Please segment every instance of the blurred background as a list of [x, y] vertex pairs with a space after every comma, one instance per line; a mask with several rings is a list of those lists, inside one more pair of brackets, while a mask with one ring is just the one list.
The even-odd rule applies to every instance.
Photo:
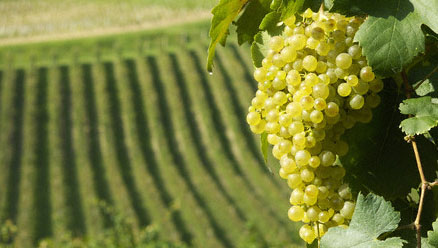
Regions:
[[226, 48], [218, 47], [213, 76], [205, 70], [211, 9], [218, 0], [1, 0], [0, 8], [0, 247], [245, 247], [302, 247], [294, 224], [287, 219], [289, 190], [277, 175], [278, 164], [272, 159], [265, 165], [260, 151], [258, 137], [251, 134], [245, 120], [247, 109], [257, 86], [252, 77], [252, 66], [248, 46], [238, 47], [235, 37], [230, 37]]

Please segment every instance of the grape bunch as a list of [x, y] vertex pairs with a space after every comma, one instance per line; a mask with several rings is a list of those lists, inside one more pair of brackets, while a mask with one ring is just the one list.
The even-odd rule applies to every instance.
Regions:
[[360, 47], [353, 39], [363, 19], [359, 17], [346, 17], [339, 14], [320, 11], [315, 13], [308, 9], [302, 15], [290, 17], [284, 22], [285, 26], [281, 35], [272, 37], [269, 41], [269, 50], [260, 67], [254, 71], [254, 77], [258, 83], [258, 89], [249, 109], [247, 120], [253, 133], [260, 134], [266, 131], [268, 142], [273, 146], [272, 153], [280, 162], [279, 173], [291, 189], [290, 202], [292, 206], [287, 213], [290, 220], [304, 223], [299, 232], [300, 237], [309, 244], [324, 234], [328, 228], [335, 226], [347, 226], [352, 217], [355, 206], [349, 186], [342, 181], [346, 170], [336, 162], [338, 156], [345, 156], [350, 146], [341, 138], [346, 130], [352, 128], [356, 122], [367, 123], [372, 119], [372, 109], [379, 105], [381, 99], [377, 93], [383, 89], [382, 79], [377, 79], [362, 53]]

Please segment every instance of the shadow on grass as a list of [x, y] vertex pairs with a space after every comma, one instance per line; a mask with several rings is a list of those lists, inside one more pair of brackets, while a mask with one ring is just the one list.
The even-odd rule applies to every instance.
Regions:
[[[200, 78], [201, 87], [203, 90], [207, 100], [208, 109], [210, 109], [210, 117], [215, 127], [214, 133], [216, 133], [219, 140], [222, 148], [232, 167], [235, 173], [240, 176], [248, 190], [254, 194], [256, 199], [264, 206], [269, 206], [270, 203], [266, 201], [264, 196], [257, 191], [255, 186], [251, 182], [246, 173], [243, 172], [236, 158], [231, 149], [230, 145], [231, 141], [226, 137], [225, 132], [226, 128], [223, 120], [224, 119], [219, 108], [217, 106], [215, 102], [215, 97], [206, 76], [206, 73], [199, 57], [195, 51], [191, 50], [189, 54], [194, 64], [195, 69], [197, 74]], [[288, 225], [288, 223], [281, 218], [270, 206], [267, 209], [270, 215], [283, 225]]]
[[[98, 123], [94, 85], [94, 81], [92, 75], [92, 69], [90, 64], [83, 64], [81, 67], [82, 81], [84, 85], [84, 106], [86, 113], [86, 121], [88, 128], [88, 144], [87, 144], [89, 160], [91, 163], [92, 168], [93, 186], [99, 200], [102, 200], [111, 205], [114, 203], [109, 189], [109, 185], [105, 175], [105, 170], [103, 165], [101, 147], [99, 139]], [[101, 213], [104, 217], [104, 225], [108, 228], [111, 224], [111, 220], [102, 210]]]
[[63, 176], [65, 184], [64, 189], [65, 204], [68, 210], [67, 218], [67, 226], [74, 236], [80, 236], [86, 233], [85, 219], [82, 205], [82, 201], [79, 190], [76, 161], [72, 138], [72, 127], [71, 86], [69, 69], [66, 65], [59, 68], [60, 74], [60, 82], [59, 80], [60, 90], [61, 102], [59, 108], [60, 118], [59, 125], [62, 154], [62, 160]]
[[205, 147], [201, 142], [201, 138], [202, 139], [198, 124], [195, 119], [195, 115], [192, 110], [192, 106], [193, 104], [189, 96], [188, 91], [186, 87], [187, 82], [183, 74], [180, 69], [180, 65], [177, 58], [174, 54], [170, 54], [171, 70], [175, 75], [177, 81], [176, 83], [182, 99], [182, 109], [184, 113], [192, 139], [191, 139], [197, 151], [198, 157], [202, 165], [212, 181], [217, 185], [217, 187], [221, 193], [226, 199], [230, 205], [234, 207], [240, 219], [244, 221], [248, 221], [244, 213], [238, 206], [225, 188], [220, 179], [218, 175], [215, 167], [220, 165], [214, 164], [207, 155], [207, 151]]
[[51, 196], [50, 191], [50, 177], [49, 150], [48, 129], [49, 115], [48, 117], [47, 94], [47, 89], [48, 85], [47, 76], [48, 72], [47, 68], [43, 67], [38, 69], [37, 84], [36, 89], [35, 115], [33, 120], [35, 124], [36, 139], [34, 144], [36, 181], [33, 188], [34, 202], [35, 226], [33, 227], [34, 233], [33, 239], [35, 244], [43, 238], [49, 237], [53, 234], [51, 216], [52, 211], [50, 201]]
[[197, 203], [205, 213], [209, 222], [218, 241], [221, 242], [224, 247], [233, 247], [233, 243], [228, 238], [225, 233], [225, 230], [215, 221], [214, 214], [209, 208], [201, 195], [193, 183], [187, 170], [187, 165], [178, 146], [175, 133], [169, 113], [170, 109], [167, 103], [168, 101], [162, 85], [164, 84], [161, 78], [159, 69], [155, 57], [149, 56], [147, 59], [147, 64], [149, 65], [152, 76], [154, 88], [158, 95], [159, 105], [158, 107], [161, 114], [161, 122], [165, 131], [165, 139], [176, 169], [177, 169], [181, 177], [184, 178], [187, 185], [190, 191], [194, 197]]
[[250, 72], [248, 67], [247, 67], [246, 63], [236, 45], [236, 44], [231, 43], [229, 46], [229, 47], [231, 51], [238, 63], [241, 67], [242, 68], [244, 73], [245, 81], [248, 85], [252, 91], [252, 92], [256, 92], [257, 88], [257, 83], [253, 77], [251, 72]]
[[[173, 201], [171, 196], [165, 184], [162, 176], [158, 167], [159, 167], [152, 147], [150, 131], [151, 130], [148, 126], [147, 113], [141, 92], [141, 88], [139, 82], [137, 71], [134, 60], [127, 60], [124, 62], [126, 69], [129, 83], [133, 98], [132, 99], [134, 105], [136, 128], [138, 135], [138, 141], [142, 154], [143, 158], [146, 163], [147, 169], [151, 175], [155, 186], [159, 192], [161, 200], [167, 209], [171, 209]], [[173, 210], [171, 213], [171, 218], [179, 233], [181, 240], [190, 245], [192, 242], [193, 237], [183, 220], [181, 216], [180, 210]]]
[[132, 207], [134, 210], [140, 225], [143, 226], [147, 226], [151, 221], [150, 217], [147, 211], [144, 207], [134, 179], [132, 175], [131, 161], [129, 157], [125, 142], [125, 138], [124, 129], [121, 117], [120, 103], [117, 86], [114, 75], [114, 67], [112, 63], [106, 62], [103, 64], [104, 68], [104, 73], [106, 82], [107, 104], [109, 104], [110, 117], [114, 139], [114, 143], [117, 161], [117, 165], [119, 166], [119, 171], [126, 186], [128, 192]]
[[11, 152], [11, 160], [7, 162], [7, 167], [9, 167], [9, 171], [7, 179], [6, 202], [2, 219], [11, 219], [15, 224], [17, 215], [20, 189], [22, 159], [23, 139], [23, 118], [24, 110], [25, 70], [20, 69], [16, 70], [14, 95], [12, 99], [12, 104], [13, 108], [11, 117], [12, 121], [12, 128], [9, 138], [8, 136]]

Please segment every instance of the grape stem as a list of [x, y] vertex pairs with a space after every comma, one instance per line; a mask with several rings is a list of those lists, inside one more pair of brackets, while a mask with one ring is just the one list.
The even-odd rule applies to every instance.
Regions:
[[[419, 205], [415, 221], [407, 226], [414, 226], [416, 231], [417, 241], [417, 248], [421, 248], [421, 226], [420, 222], [421, 218], [421, 214], [423, 209], [425, 193], [426, 193], [427, 189], [431, 189], [434, 186], [438, 185], [438, 181], [432, 182], [432, 183], [427, 181], [424, 174], [418, 149], [416, 141], [414, 135], [408, 139], [408, 142], [412, 144], [412, 146], [414, 153], [418, 170], [421, 180], [421, 191], [420, 196]], [[407, 75], [405, 71], [402, 71], [401, 75], [404, 83], [405, 94], [408, 99], [411, 98], [411, 93], [417, 88], [436, 71], [438, 70], [438, 65], [434, 70], [427, 75], [413, 90], [410, 84], [409, 84]], [[411, 115], [408, 116], [411, 117]]]

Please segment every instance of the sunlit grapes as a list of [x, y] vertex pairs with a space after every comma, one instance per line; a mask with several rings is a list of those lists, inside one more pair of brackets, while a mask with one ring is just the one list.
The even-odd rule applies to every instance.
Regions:
[[308, 9], [301, 15], [293, 16], [284, 21], [285, 28], [281, 35], [271, 37], [267, 45], [268, 50], [261, 64], [254, 72], [254, 77], [258, 84], [258, 89], [251, 103], [246, 119], [252, 132], [259, 134], [266, 133], [268, 143], [272, 145], [272, 155], [280, 161], [279, 176], [286, 180], [291, 191], [290, 200], [291, 206], [287, 214], [291, 221], [304, 223], [299, 231], [300, 237], [309, 244], [326, 233], [328, 228], [340, 225], [348, 225], [354, 212], [355, 203], [349, 186], [343, 180], [346, 170], [337, 162], [337, 158], [347, 154], [349, 146], [342, 138], [344, 133], [358, 122], [368, 123], [372, 117], [371, 109], [377, 107], [382, 102], [378, 93], [384, 88], [383, 81], [376, 76], [363, 55], [361, 47], [353, 39], [363, 19], [359, 17], [346, 17], [339, 14], [324, 12], [315, 13]]

